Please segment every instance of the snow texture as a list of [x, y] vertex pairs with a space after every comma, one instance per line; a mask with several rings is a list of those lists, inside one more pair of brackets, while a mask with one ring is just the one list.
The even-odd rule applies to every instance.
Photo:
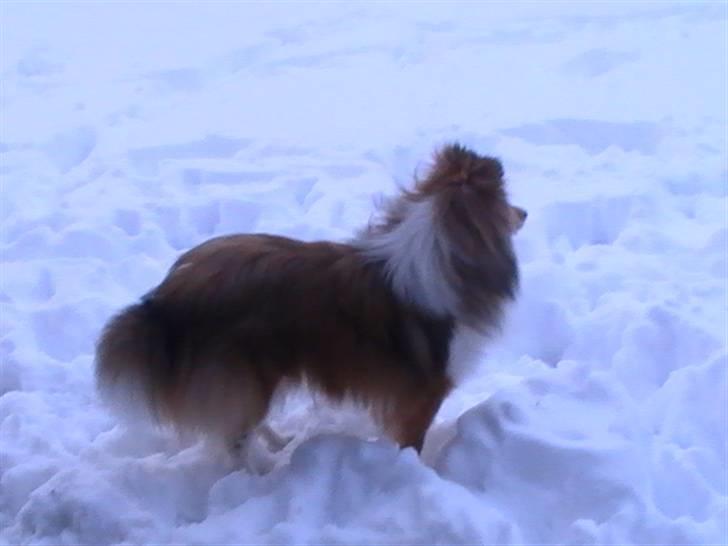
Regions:
[[[0, 153], [2, 184], [0, 318], [0, 544], [725, 544], [728, 540], [728, 405], [727, 12], [723, 2], [255, 3], [3, 2], [0, 8], [0, 75], [3, 84]], [[513, 201], [531, 213], [515, 243], [522, 268], [522, 289], [503, 333], [440, 411], [421, 457], [382, 438], [360, 411], [337, 409], [303, 395], [287, 400], [271, 421], [279, 432], [295, 436], [265, 476], [240, 471], [206, 445], [177, 440], [161, 431], [121, 423], [99, 400], [93, 385], [92, 348], [104, 320], [156, 284], [180, 252], [214, 235], [261, 230], [307, 239], [350, 237], [371, 217], [376, 199], [407, 183], [437, 145], [453, 138], [504, 160]]]

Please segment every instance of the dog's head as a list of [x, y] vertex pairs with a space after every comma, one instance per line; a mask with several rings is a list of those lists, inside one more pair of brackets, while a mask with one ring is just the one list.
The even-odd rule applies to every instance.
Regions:
[[449, 144], [436, 152], [432, 166], [424, 177], [416, 181], [413, 189], [404, 191], [399, 197], [387, 203], [380, 218], [366, 229], [358, 242], [371, 257], [385, 260], [387, 273], [396, 291], [421, 306], [437, 313], [452, 316], [479, 327], [488, 327], [498, 323], [503, 301], [514, 298], [518, 283], [518, 268], [511, 241], [513, 234], [521, 228], [526, 218], [526, 210], [510, 205], [506, 195], [503, 167], [497, 159], [479, 154], [459, 144]]
[[427, 176], [416, 184], [415, 193], [419, 198], [432, 200], [439, 218], [445, 223], [444, 229], [451, 228], [467, 239], [476, 234], [479, 238], [507, 237], [518, 231], [523, 225], [527, 216], [526, 210], [509, 204], [505, 188], [503, 166], [498, 159], [481, 155], [459, 144], [450, 144], [436, 152], [433, 164]]
[[459, 144], [450, 144], [437, 151], [432, 165], [426, 176], [415, 184], [413, 198], [430, 203], [435, 230], [440, 240], [444, 255], [441, 264], [451, 286], [457, 294], [459, 314], [484, 319], [486, 323], [493, 323], [500, 309], [499, 301], [513, 298], [518, 284], [518, 267], [511, 240], [513, 235], [523, 226], [527, 215], [526, 211], [509, 203], [505, 187], [503, 166], [499, 160], [479, 154]]

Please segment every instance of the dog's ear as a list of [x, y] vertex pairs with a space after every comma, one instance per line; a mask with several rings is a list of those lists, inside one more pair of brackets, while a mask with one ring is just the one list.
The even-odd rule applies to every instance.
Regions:
[[479, 155], [474, 151], [458, 143], [453, 143], [444, 146], [435, 153], [432, 169], [428, 178], [430, 183], [437, 186], [454, 184], [487, 183], [501, 186], [504, 173], [503, 166], [497, 158]]
[[503, 183], [504, 171], [501, 161], [496, 158], [485, 156], [480, 156], [480, 160], [478, 168], [479, 176], [481, 173], [483, 178], [497, 183], [500, 185]]

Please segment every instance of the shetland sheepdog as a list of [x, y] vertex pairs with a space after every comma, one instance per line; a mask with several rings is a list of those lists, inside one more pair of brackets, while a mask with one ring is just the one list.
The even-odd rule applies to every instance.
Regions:
[[161, 425], [170, 425], [181, 432], [193, 431], [232, 445], [256, 432], [270, 434], [264, 422], [275, 393], [291, 384], [305, 384], [335, 401], [350, 400], [363, 404], [386, 433], [402, 447], [422, 448], [426, 432], [445, 397], [453, 388], [454, 342], [462, 331], [490, 334], [497, 330], [507, 303], [516, 296], [519, 269], [510, 238], [524, 223], [527, 212], [508, 203], [501, 162], [454, 143], [438, 149], [427, 174], [387, 203], [369, 225], [347, 242], [306, 242], [269, 234], [241, 234], [216, 237], [182, 254], [159, 285], [109, 321], [98, 341], [96, 357], [97, 382], [102, 394], [141, 407]]

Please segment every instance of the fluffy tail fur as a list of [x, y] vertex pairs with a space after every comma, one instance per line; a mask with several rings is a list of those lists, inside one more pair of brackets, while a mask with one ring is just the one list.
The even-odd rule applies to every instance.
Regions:
[[97, 344], [96, 357], [96, 372], [97, 384], [102, 394], [121, 413], [137, 417], [147, 417], [159, 421], [163, 421], [160, 395], [164, 388], [161, 382], [166, 370], [171, 367], [171, 354], [163, 321], [153, 313], [148, 304], [140, 303], [126, 308], [108, 322]]
[[[171, 425], [179, 432], [203, 432], [207, 435], [229, 442], [252, 430], [266, 414], [271, 395], [260, 390], [253, 370], [233, 354], [218, 351], [205, 353], [205, 344], [195, 337], [201, 335], [190, 330], [188, 326], [167, 316], [155, 302], [146, 300], [127, 308], [109, 322], [101, 336], [97, 347], [96, 362], [97, 383], [103, 396], [126, 417], [150, 419], [161, 425]], [[193, 345], [203, 347], [201, 351], [189, 350], [190, 339]]]

